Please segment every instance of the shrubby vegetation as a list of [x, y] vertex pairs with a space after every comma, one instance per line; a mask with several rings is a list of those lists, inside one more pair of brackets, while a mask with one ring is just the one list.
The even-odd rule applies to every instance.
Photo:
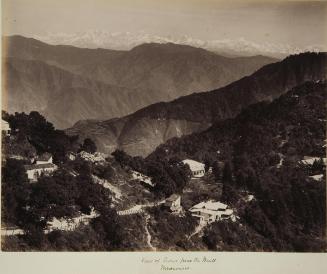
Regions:
[[[25, 235], [6, 238], [3, 248], [9, 250], [19, 249], [26, 250], [34, 249], [41, 250], [106, 250], [115, 249], [121, 245], [122, 238], [120, 234], [121, 230], [116, 211], [110, 207], [111, 203], [111, 194], [109, 190], [98, 184], [93, 184], [92, 173], [108, 178], [113, 174], [108, 165], [100, 168], [78, 158], [74, 161], [67, 161], [67, 153], [83, 149], [90, 153], [95, 152], [96, 146], [92, 140], [86, 138], [81, 147], [77, 142], [78, 136], [69, 137], [62, 131], [54, 129], [53, 125], [37, 112], [31, 112], [30, 114], [18, 113], [11, 115], [3, 112], [3, 118], [8, 121], [12, 130], [11, 136], [3, 140], [4, 155], [22, 156], [22, 160], [7, 158], [2, 159], [2, 190], [1, 194], [2, 204], [2, 223], [9, 227], [14, 226], [21, 228], [25, 231]], [[50, 176], [41, 176], [36, 184], [28, 181], [24, 165], [30, 163], [28, 158], [44, 152], [49, 152], [53, 154], [55, 163], [60, 167]], [[47, 226], [47, 222], [54, 218], [71, 218], [81, 214], [89, 214], [93, 209], [100, 215], [92, 221], [89, 227], [82, 227], [76, 232], [54, 231], [48, 234], [43, 233]]]
[[31, 145], [36, 150], [37, 154], [41, 154], [45, 152], [51, 153], [54, 157], [54, 163], [60, 163], [65, 161], [67, 152], [72, 151], [76, 151], [79, 145], [78, 142], [78, 136], [69, 136], [64, 133], [64, 131], [55, 129], [53, 125], [49, 122], [41, 115], [35, 111], [29, 113], [31, 114], [19, 113], [11, 114], [3, 113], [3, 118], [9, 122], [12, 132], [12, 137], [17, 145], [22, 144], [23, 141], [26, 145], [25, 149], [29, 149]]
[[210, 226], [205, 229], [202, 239], [207, 248], [212, 251], [273, 251], [270, 241], [254, 231], [250, 227], [242, 225], [228, 221], [224, 221], [211, 224]]
[[[148, 161], [140, 157], [131, 157], [120, 150], [113, 153], [116, 160], [109, 158], [104, 162], [100, 164], [85, 161], [79, 157], [72, 161], [68, 161], [67, 155], [71, 152], [85, 151], [93, 154], [96, 150], [96, 144], [87, 137], [82, 144], [78, 144], [78, 136], [69, 137], [62, 131], [54, 129], [53, 125], [37, 112], [31, 112], [30, 114], [18, 113], [11, 115], [4, 113], [4, 119], [8, 121], [12, 129], [12, 135], [3, 141], [5, 155], [22, 156], [20, 160], [9, 158], [4, 159], [2, 169], [2, 222], [8, 226], [15, 226], [21, 228], [25, 231], [25, 235], [7, 237], [2, 247], [7, 250], [130, 250], [144, 248], [144, 218], [140, 216], [125, 216], [120, 219], [111, 205], [111, 192], [99, 184], [93, 183], [92, 174], [109, 181], [122, 179], [118, 176], [131, 169], [138, 171], [152, 177], [155, 187], [150, 189], [160, 198], [182, 190], [189, 178], [189, 169], [178, 160], [164, 161]], [[32, 184], [28, 181], [24, 165], [30, 163], [28, 159], [44, 152], [48, 152], [54, 154], [54, 162], [60, 167], [50, 176], [41, 176], [36, 183]], [[94, 209], [99, 215], [87, 226], [82, 225], [75, 231], [55, 231], [45, 234], [48, 222], [55, 218], [72, 218], [81, 214], [88, 214]]]
[[2, 221], [9, 224], [15, 224], [19, 223], [22, 218], [24, 214], [23, 209], [27, 204], [29, 197], [31, 189], [24, 168], [23, 161], [19, 161], [14, 159], [8, 159], [2, 167], [1, 178], [1, 185], [2, 189], [1, 194], [2, 195], [1, 212]]
[[189, 167], [183, 164], [180, 159], [174, 158], [167, 160], [158, 158], [149, 160], [141, 157], [132, 157], [120, 150], [116, 150], [112, 155], [115, 157], [116, 161], [120, 163], [121, 166], [127, 168], [131, 168], [136, 171], [140, 172], [146, 175], [151, 177], [154, 184], [154, 188], [152, 189], [157, 196], [161, 197], [165, 196], [166, 197], [174, 193], [180, 193], [183, 189], [188, 181], [191, 175]]
[[80, 151], [84, 151], [92, 154], [96, 152], [97, 150], [97, 149], [96, 145], [92, 139], [88, 138], [86, 138], [83, 143], [80, 148]]
[[193, 243], [188, 238], [194, 230], [197, 224], [197, 219], [193, 217], [188, 213], [183, 217], [177, 216], [172, 214], [168, 210], [163, 207], [157, 207], [149, 210], [152, 217], [150, 225], [152, 238], [153, 237], [153, 241], [157, 247], [161, 250], [165, 250], [170, 249], [182, 251], [196, 249]]
[[[41, 177], [37, 183], [32, 184], [28, 183], [25, 172], [20, 161], [9, 159], [3, 168], [2, 183], [2, 221], [7, 224], [15, 225], [26, 230], [26, 235], [20, 237], [22, 241], [26, 243], [26, 248], [39, 249], [57, 249], [50, 244], [55, 241], [53, 237], [57, 237], [61, 241], [65, 241], [66, 245], [59, 248], [77, 249], [76, 242], [71, 242], [62, 238], [69, 237], [73, 237], [71, 233], [65, 232], [53, 232], [45, 236], [42, 230], [46, 229], [47, 222], [54, 217], [59, 218], [70, 218], [79, 215], [80, 213], [89, 214], [93, 208], [100, 213], [99, 217], [94, 219], [91, 225], [93, 230], [82, 230], [88, 233], [94, 233], [93, 237], [101, 237], [102, 248], [107, 250], [115, 248], [120, 245], [121, 238], [117, 233], [121, 230], [118, 223], [116, 214], [114, 210], [110, 208], [111, 201], [109, 191], [98, 184], [94, 184], [90, 176], [87, 163], [84, 164], [83, 172], [75, 177], [63, 170], [59, 170], [52, 175], [54, 176]], [[54, 245], [60, 245], [57, 241]], [[95, 249], [99, 246], [94, 246]]]

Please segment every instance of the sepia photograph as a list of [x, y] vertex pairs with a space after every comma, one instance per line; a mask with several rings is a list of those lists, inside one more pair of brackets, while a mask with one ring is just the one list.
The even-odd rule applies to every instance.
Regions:
[[[223, 252], [326, 252], [326, 161], [327, 2], [323, 1], [131, 0], [66, 0], [2, 0], [1, 165], [1, 251], [6, 252], [47, 251], [62, 252], [174, 251]], [[162, 271], [180, 271], [188, 269], [171, 269], [169, 265], [160, 267]], [[215, 263], [211, 257], [201, 257], [201, 263]]]

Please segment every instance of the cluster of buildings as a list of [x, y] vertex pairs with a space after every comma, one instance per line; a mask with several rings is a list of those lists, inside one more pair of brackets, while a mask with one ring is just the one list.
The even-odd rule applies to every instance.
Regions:
[[[229, 219], [234, 220], [235, 218], [233, 209], [228, 208], [228, 205], [222, 203], [218, 201], [209, 200], [205, 202], [201, 202], [191, 207], [189, 210], [192, 216], [198, 218], [200, 224], [209, 224], [213, 222]], [[167, 198], [165, 203], [165, 207], [169, 208], [172, 213], [180, 213], [184, 210], [181, 205], [181, 195], [174, 194]]]
[[[191, 207], [189, 210], [193, 216], [199, 219], [200, 224], [206, 224], [225, 219], [231, 218], [233, 215], [233, 210], [228, 208], [227, 204], [210, 200], [211, 201], [202, 202]], [[55, 171], [58, 167], [53, 162], [53, 156], [49, 153], [45, 153], [31, 160], [31, 165], [24, 165], [29, 182], [36, 182], [41, 175], [49, 175]], [[172, 213], [179, 214], [183, 212], [183, 209], [181, 203], [181, 196], [177, 194], [174, 194], [165, 200], [164, 206], [169, 209]], [[197, 178], [202, 178], [205, 174], [205, 164], [190, 159], [186, 159], [181, 162], [188, 165], [192, 173], [192, 177]], [[80, 157], [88, 161], [96, 162], [105, 160], [102, 154], [90, 154], [83, 151], [80, 153]], [[151, 178], [148, 177], [138, 172], [134, 171], [132, 175], [134, 179], [142, 180], [152, 186]], [[10, 135], [11, 130], [8, 122], [2, 120], [2, 132], [6, 135]], [[70, 153], [68, 156], [70, 160], [75, 160], [77, 154]]]
[[[41, 155], [31, 159], [31, 164], [27, 165], [24, 166], [26, 171], [27, 176], [31, 183], [32, 182], [36, 182], [41, 175], [49, 175], [53, 173], [54, 171], [58, 169], [58, 166], [53, 163], [53, 156], [49, 153], [45, 153]], [[89, 153], [83, 151], [78, 154], [78, 155], [72, 152], [68, 153], [67, 156], [70, 160], [75, 160], [77, 156], [78, 156], [87, 161], [96, 162], [101, 161], [105, 161], [105, 159], [102, 154], [98, 153], [97, 153], [93, 155]]]
[[[218, 221], [222, 220], [227, 219], [235, 220], [235, 216], [233, 210], [227, 207], [229, 206], [218, 201], [209, 200], [201, 202], [192, 206], [189, 210], [192, 216], [198, 218], [200, 224], [207, 224]], [[186, 159], [181, 162], [188, 165], [192, 173], [192, 178], [202, 178], [205, 174], [205, 164], [189, 159]], [[181, 195], [174, 194], [166, 199], [165, 206], [173, 213], [180, 213], [184, 210], [181, 205]]]
[[24, 166], [26, 171], [27, 176], [31, 183], [32, 182], [36, 182], [41, 175], [49, 175], [54, 172], [57, 168], [57, 167], [53, 162], [53, 158], [51, 154], [49, 153], [45, 153], [33, 159], [31, 159], [31, 163], [30, 165], [26, 165]]

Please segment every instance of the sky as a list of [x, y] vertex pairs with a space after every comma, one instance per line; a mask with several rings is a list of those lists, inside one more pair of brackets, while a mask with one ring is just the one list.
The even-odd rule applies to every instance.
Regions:
[[73, 33], [96, 29], [108, 32], [136, 32], [141, 31], [154, 35], [178, 37], [184, 35], [203, 40], [228, 39], [237, 39], [241, 37], [254, 42], [259, 42], [289, 44], [300, 47], [325, 44], [327, 40], [327, 1], [316, 2], [312, 1], [262, 1], [258, 2], [248, 1], [191, 0], [64, 0], [2, 0], [3, 25], [2, 30], [4, 35], [20, 34], [28, 37], [41, 36], [47, 33]]

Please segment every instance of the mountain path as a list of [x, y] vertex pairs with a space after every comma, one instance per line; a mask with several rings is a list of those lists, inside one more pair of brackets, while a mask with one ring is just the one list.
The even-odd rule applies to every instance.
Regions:
[[118, 215], [130, 215], [140, 213], [144, 213], [144, 208], [149, 207], [153, 207], [158, 206], [163, 203], [165, 203], [165, 199], [158, 202], [154, 202], [146, 204], [136, 205], [129, 209], [118, 211], [117, 212]]
[[147, 239], [147, 243], [150, 248], [152, 251], [156, 251], [156, 247], [153, 246], [151, 242], [152, 238], [152, 237], [148, 229], [148, 222], [150, 218], [150, 215], [146, 214], [145, 219], [145, 228]]
[[188, 240], [189, 239], [195, 235], [200, 233], [204, 228], [206, 225], [207, 224], [200, 223], [195, 229], [193, 233], [188, 236]]

